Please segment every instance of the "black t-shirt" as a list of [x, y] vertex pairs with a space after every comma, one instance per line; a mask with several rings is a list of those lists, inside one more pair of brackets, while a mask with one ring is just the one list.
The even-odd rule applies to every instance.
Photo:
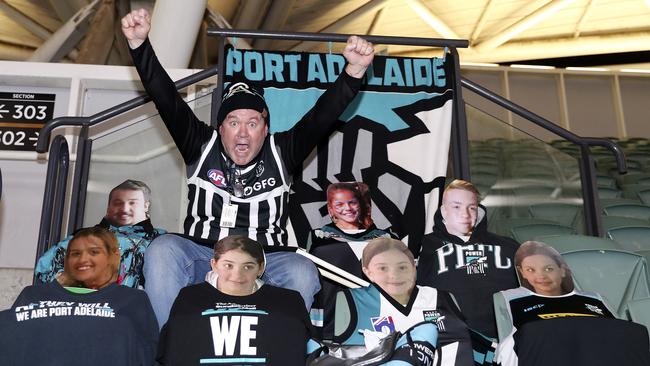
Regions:
[[231, 296], [222, 292], [206, 282], [183, 288], [172, 307], [169, 320], [162, 330], [158, 360], [164, 365], [198, 365], [208, 363], [217, 363], [221, 365], [238, 365], [250, 363], [257, 365], [304, 365], [310, 332], [309, 320], [302, 299], [297, 292], [268, 285], [264, 285], [253, 294], [246, 296]]
[[85, 294], [72, 293], [62, 287], [56, 281], [46, 284], [26, 287], [21, 293], [11, 309], [0, 312], [0, 365], [6, 366], [10, 365], [113, 366], [137, 366], [153, 364], [158, 338], [158, 326], [150, 303], [144, 291], [112, 284], [96, 292]]

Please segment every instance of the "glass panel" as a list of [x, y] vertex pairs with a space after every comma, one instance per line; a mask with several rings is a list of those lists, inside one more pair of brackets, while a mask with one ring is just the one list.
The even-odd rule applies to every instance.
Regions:
[[[501, 235], [512, 237], [519, 241], [529, 240], [542, 235], [564, 234], [568, 232], [584, 233], [579, 167], [576, 155], [578, 151], [571, 143], [560, 139], [547, 143], [518, 129], [471, 105], [466, 104], [467, 119], [469, 132], [470, 170], [472, 182], [477, 185], [483, 198], [481, 203], [488, 208], [488, 222], [490, 230]], [[530, 224], [548, 224], [534, 228], [514, 229]]]
[[[150, 213], [153, 225], [171, 231], [181, 231], [186, 208], [186, 175], [183, 160], [167, 130], [152, 104], [152, 102], [144, 106], [108, 121], [90, 131], [93, 142], [83, 226], [91, 226], [97, 224], [105, 214], [109, 191], [128, 178], [145, 182], [152, 190]], [[201, 96], [188, 103], [200, 119], [209, 123], [211, 104], [211, 90], [206, 89]]]

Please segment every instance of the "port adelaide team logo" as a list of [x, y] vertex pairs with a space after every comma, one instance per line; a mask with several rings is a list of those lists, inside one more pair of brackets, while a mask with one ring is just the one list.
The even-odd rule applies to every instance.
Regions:
[[444, 332], [445, 330], [445, 326], [443, 321], [445, 318], [439, 311], [435, 310], [424, 310], [423, 312], [423, 316], [424, 320], [430, 322], [435, 323], [438, 328], [439, 333], [440, 332]]

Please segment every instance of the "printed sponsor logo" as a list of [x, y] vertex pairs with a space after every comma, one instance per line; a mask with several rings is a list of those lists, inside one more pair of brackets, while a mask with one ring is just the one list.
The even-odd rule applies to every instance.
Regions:
[[427, 321], [435, 323], [438, 328], [439, 332], [444, 332], [445, 330], [445, 326], [443, 321], [445, 318], [439, 311], [435, 310], [424, 310], [423, 313], [424, 320]]
[[244, 196], [249, 196], [254, 193], [267, 188], [268, 187], [273, 187], [277, 184], [275, 178], [271, 177], [254, 183], [253, 185], [247, 186], [244, 189]]
[[524, 309], [523, 311], [526, 312], [531, 311], [533, 310], [542, 308], [545, 305], [543, 304], [538, 304], [534, 305]]
[[543, 319], [549, 319], [565, 317], [594, 317], [596, 316], [592, 314], [576, 313], [551, 313], [547, 314], [539, 314], [538, 316]]
[[225, 188], [227, 187], [227, 182], [224, 175], [222, 171], [215, 169], [210, 169], [207, 173], [208, 178], [214, 185], [218, 187]]
[[602, 315], [604, 315], [603, 310], [598, 307], [599, 306], [589, 304], [585, 304], [586, 308], [590, 311], [597, 314]]

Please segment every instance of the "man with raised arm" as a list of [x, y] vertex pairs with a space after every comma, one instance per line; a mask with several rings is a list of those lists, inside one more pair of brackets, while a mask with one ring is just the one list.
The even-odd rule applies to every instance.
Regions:
[[309, 112], [289, 130], [269, 135], [270, 117], [263, 90], [247, 82], [232, 83], [225, 89], [218, 115], [218, 129], [199, 121], [177, 92], [172, 81], [161, 66], [148, 39], [151, 21], [147, 11], [140, 9], [127, 14], [122, 20], [122, 30], [128, 41], [134, 62], [146, 90], [151, 97], [182, 156], [187, 167], [188, 197], [189, 201], [183, 234], [160, 236], [149, 249], [145, 259], [146, 288], [161, 326], [166, 322], [172, 302], [182, 287], [202, 281], [210, 268], [209, 262], [214, 242], [229, 235], [242, 234], [264, 244], [267, 255], [266, 271], [262, 278], [265, 282], [300, 291], [308, 310], [319, 287], [317, 270], [311, 262], [295, 253], [274, 250], [287, 244], [287, 233], [285, 229], [288, 217], [286, 209], [293, 174], [301, 169], [302, 162], [318, 143], [325, 139], [334, 131], [337, 119], [356, 95], [361, 85], [361, 81], [374, 56], [373, 44], [355, 36], [350, 37], [343, 51], [347, 64], [340, 76], [324, 93]]

